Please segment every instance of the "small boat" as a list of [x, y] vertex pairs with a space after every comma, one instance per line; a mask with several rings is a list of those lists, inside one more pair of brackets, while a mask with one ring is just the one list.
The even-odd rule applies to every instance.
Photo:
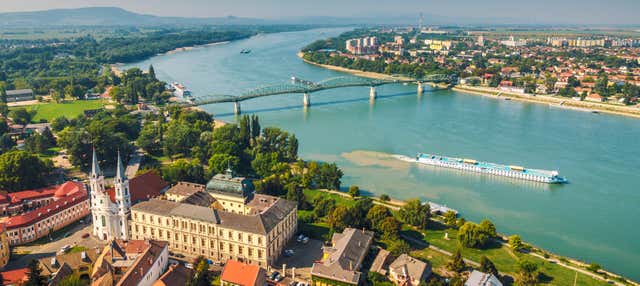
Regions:
[[247, 54], [251, 53], [251, 49], [243, 49], [239, 52], [242, 54]]

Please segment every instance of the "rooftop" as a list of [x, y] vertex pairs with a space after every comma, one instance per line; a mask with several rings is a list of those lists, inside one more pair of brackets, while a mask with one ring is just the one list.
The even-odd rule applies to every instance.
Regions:
[[217, 174], [207, 183], [206, 187], [207, 191], [211, 192], [240, 197], [246, 198], [250, 196], [254, 191], [254, 187], [251, 180], [247, 179], [243, 177], [235, 177], [232, 171], [228, 170], [226, 174]]
[[169, 189], [166, 193], [168, 195], [176, 195], [181, 196], [188, 197], [198, 192], [201, 192], [206, 190], [205, 185], [187, 182], [178, 182], [178, 183]]
[[235, 285], [244, 286], [251, 286], [256, 285], [260, 275], [264, 275], [261, 270], [260, 266], [246, 264], [233, 260], [228, 260], [225, 266], [219, 280], [229, 282]]
[[471, 274], [467, 280], [464, 285], [467, 286], [502, 286], [502, 284], [496, 277], [491, 274], [484, 273], [476, 270], [474, 270]]
[[[145, 201], [158, 196], [162, 193], [163, 190], [169, 186], [169, 183], [163, 180], [161, 176], [154, 172], [148, 172], [131, 179], [129, 181], [130, 199], [132, 204], [134, 204], [141, 201]], [[115, 188], [111, 188], [106, 190], [112, 202], [115, 202]]]
[[389, 265], [389, 270], [399, 275], [408, 276], [412, 280], [420, 280], [426, 272], [430, 270], [429, 264], [425, 262], [412, 257], [406, 254], [402, 254], [395, 260]]
[[192, 270], [187, 268], [181, 264], [172, 264], [168, 269], [152, 286], [167, 286], [182, 285], [186, 285], [188, 280], [190, 279], [193, 274]]
[[311, 271], [313, 275], [320, 276], [334, 280], [337, 280], [353, 284], [357, 284], [360, 278], [360, 274], [358, 270], [362, 261], [367, 253], [374, 236], [373, 232], [364, 230], [359, 230], [351, 228], [347, 228], [341, 233], [334, 233], [332, 240], [333, 247], [324, 247], [325, 255], [328, 255], [325, 260], [320, 263], [314, 263]]

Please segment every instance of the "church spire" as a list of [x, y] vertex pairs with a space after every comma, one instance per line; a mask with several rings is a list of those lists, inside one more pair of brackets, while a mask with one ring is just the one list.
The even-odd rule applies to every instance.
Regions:
[[120, 179], [120, 181], [124, 182], [126, 179], [126, 177], [123, 165], [120, 154], [120, 151], [118, 150], [116, 175], [116, 179]]
[[91, 175], [95, 177], [97, 177], [101, 175], [101, 171], [99, 166], [97, 157], [95, 147], [93, 148], [92, 161], [92, 170]]

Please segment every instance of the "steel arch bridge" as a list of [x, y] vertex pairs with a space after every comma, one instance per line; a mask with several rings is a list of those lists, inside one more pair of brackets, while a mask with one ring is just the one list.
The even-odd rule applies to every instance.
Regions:
[[426, 76], [421, 79], [413, 79], [409, 80], [405, 79], [390, 80], [382, 79], [373, 79], [351, 76], [344, 76], [334, 77], [315, 82], [302, 79], [296, 77], [292, 77], [290, 82], [278, 84], [262, 86], [245, 92], [240, 95], [210, 95], [198, 97], [194, 97], [191, 101], [183, 103], [183, 105], [191, 106], [195, 106], [219, 103], [239, 102], [255, 98], [284, 94], [304, 94], [308, 97], [308, 94], [324, 90], [349, 87], [368, 86], [373, 88], [377, 86], [390, 84], [413, 83], [417, 83], [420, 85], [419, 90], [421, 93], [421, 84], [426, 82], [437, 83], [452, 83], [456, 80], [455, 76], [443, 74], [435, 74]]

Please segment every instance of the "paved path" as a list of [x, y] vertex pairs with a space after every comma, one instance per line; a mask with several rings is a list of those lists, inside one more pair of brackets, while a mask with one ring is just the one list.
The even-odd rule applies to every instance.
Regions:
[[142, 161], [143, 154], [143, 150], [139, 147], [132, 155], [129, 161], [125, 171], [126, 176], [130, 179], [133, 178], [139, 169]]
[[[409, 236], [403, 235], [401, 235], [402, 238], [418, 246], [428, 248], [448, 256], [454, 255], [450, 252], [440, 248], [432, 245], [428, 243], [423, 240], [417, 239]], [[463, 258], [464, 262], [475, 267], [479, 267], [480, 265], [479, 263], [469, 259]]]

